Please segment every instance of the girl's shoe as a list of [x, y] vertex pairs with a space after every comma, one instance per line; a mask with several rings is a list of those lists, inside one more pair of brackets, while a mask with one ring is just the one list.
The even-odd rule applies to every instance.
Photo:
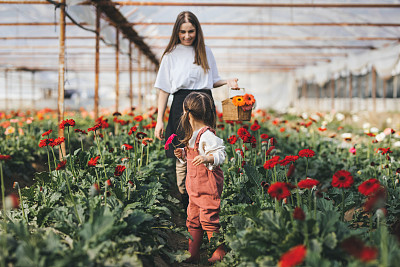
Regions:
[[203, 230], [201, 229], [190, 229], [188, 230], [191, 235], [193, 239], [194, 240], [189, 239], [189, 246], [188, 250], [191, 255], [191, 257], [185, 260], [186, 263], [195, 262], [199, 261], [200, 257], [200, 248], [202, 243], [203, 235]]
[[[208, 260], [209, 263], [215, 263], [217, 261], [221, 261], [226, 254], [224, 245], [222, 243], [214, 252], [210, 258]], [[208, 239], [211, 240], [211, 238], [213, 234], [213, 232], [207, 232]]]

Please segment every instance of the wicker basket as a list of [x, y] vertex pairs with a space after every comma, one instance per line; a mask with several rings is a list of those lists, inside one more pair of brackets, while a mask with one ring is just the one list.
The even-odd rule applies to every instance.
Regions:
[[252, 109], [248, 110], [244, 110], [242, 109], [244, 108], [235, 106], [232, 102], [232, 98], [229, 98], [222, 101], [223, 117], [224, 120], [241, 121], [250, 121]]
[[223, 117], [224, 120], [241, 121], [249, 121], [251, 120], [251, 116], [252, 108], [248, 106], [247, 107], [238, 107], [234, 105], [232, 101], [231, 92], [234, 91], [242, 90], [244, 94], [245, 90], [244, 88], [240, 88], [236, 89], [231, 88], [229, 91], [229, 98], [222, 101]]

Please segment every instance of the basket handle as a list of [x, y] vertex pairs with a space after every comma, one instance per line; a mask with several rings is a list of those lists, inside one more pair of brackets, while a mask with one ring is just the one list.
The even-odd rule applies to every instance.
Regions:
[[229, 88], [228, 91], [228, 97], [231, 98], [232, 96], [231, 95], [232, 91], [237, 91], [242, 90], [244, 95], [245, 91], [245, 88]]

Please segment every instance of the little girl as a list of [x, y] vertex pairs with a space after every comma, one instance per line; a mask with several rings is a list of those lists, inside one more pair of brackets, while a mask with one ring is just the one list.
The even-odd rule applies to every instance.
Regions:
[[[175, 149], [174, 153], [177, 158], [183, 162], [187, 161], [187, 168], [186, 187], [189, 197], [189, 203], [187, 211], [187, 228], [193, 239], [189, 241], [189, 251], [191, 256], [186, 262], [191, 262], [199, 260], [200, 256], [199, 252], [203, 237], [203, 230], [207, 232], [208, 237], [210, 240], [213, 234], [219, 232], [220, 225], [219, 223], [220, 201], [221, 195], [223, 188], [223, 173], [219, 165], [224, 162], [226, 155], [222, 140], [215, 135], [216, 117], [214, 112], [215, 108], [214, 104], [210, 96], [204, 93], [193, 92], [186, 97], [183, 103], [183, 113], [180, 124], [185, 134], [182, 143], [187, 147]], [[208, 261], [213, 262], [220, 260], [226, 255], [223, 244], [216, 249], [216, 250]]]

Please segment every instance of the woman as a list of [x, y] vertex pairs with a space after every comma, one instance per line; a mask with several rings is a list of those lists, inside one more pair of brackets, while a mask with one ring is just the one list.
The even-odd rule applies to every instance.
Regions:
[[[174, 158], [174, 147], [184, 147], [179, 141], [184, 138], [184, 134], [178, 126], [183, 110], [183, 101], [188, 94], [194, 91], [202, 92], [212, 96], [211, 89], [217, 87], [227, 84], [231, 88], [238, 88], [237, 78], [223, 80], [219, 77], [215, 59], [210, 49], [204, 43], [204, 39], [201, 27], [197, 17], [192, 13], [188, 11], [184, 11], [179, 14], [174, 25], [172, 34], [169, 43], [164, 51], [155, 84], [156, 88], [160, 89], [158, 99], [158, 114], [157, 123], [155, 129], [155, 136], [159, 139], [167, 138], [174, 133], [179, 137], [173, 140], [173, 144], [166, 152], [167, 157]], [[179, 191], [182, 195], [182, 202], [186, 210], [188, 203], [188, 196], [185, 188], [186, 164], [181, 163], [177, 158], [176, 163], [176, 169], [177, 183]], [[168, 98], [171, 93], [173, 96], [173, 100], [170, 111], [167, 127], [164, 135], [164, 126], [163, 119], [167, 104]]]

